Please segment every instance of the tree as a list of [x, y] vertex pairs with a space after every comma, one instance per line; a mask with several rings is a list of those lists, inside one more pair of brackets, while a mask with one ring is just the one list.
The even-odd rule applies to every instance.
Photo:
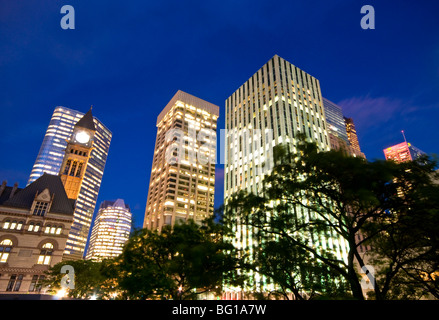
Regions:
[[389, 211], [389, 218], [380, 226], [381, 232], [377, 232], [377, 236], [372, 239], [373, 251], [373, 263], [379, 268], [376, 276], [381, 284], [379, 291], [375, 290], [376, 297], [382, 299], [414, 299], [434, 297], [439, 299], [439, 189], [436, 182], [439, 175], [435, 172], [436, 162], [431, 160], [427, 157], [423, 157], [414, 161], [400, 164], [399, 168], [401, 173], [394, 182], [398, 184], [398, 196], [394, 198], [395, 203], [393, 211]]
[[177, 224], [172, 228], [166, 225], [160, 232], [144, 229], [139, 231], [129, 240], [117, 262], [118, 288], [127, 299], [193, 299], [202, 293], [210, 291], [221, 294], [223, 279], [234, 279], [234, 273], [238, 259], [229, 253], [235, 250], [233, 246], [223, 241], [224, 227], [210, 219], [200, 226], [191, 220], [183, 224]]
[[[290, 275], [298, 273], [297, 269], [308, 270], [310, 265], [300, 265], [298, 261], [307, 261], [307, 255], [347, 282], [355, 299], [364, 299], [361, 283], [357, 270], [366, 265], [359, 251], [360, 244], [376, 244], [373, 240], [382, 239], [381, 244], [388, 243], [384, 236], [391, 230], [392, 226], [402, 226], [399, 216], [414, 217], [414, 210], [420, 218], [426, 201], [431, 203], [430, 212], [432, 219], [437, 218], [437, 201], [433, 199], [439, 188], [428, 178], [433, 174], [436, 163], [429, 159], [425, 159], [424, 163], [412, 162], [404, 164], [378, 160], [371, 162], [361, 158], [350, 157], [338, 151], [321, 152], [314, 143], [309, 142], [302, 136], [299, 141], [296, 153], [292, 153], [288, 146], [277, 146], [274, 151], [274, 168], [263, 180], [263, 193], [258, 195], [241, 193], [235, 194], [227, 200], [225, 214], [230, 224], [238, 222], [252, 229], [263, 250], [272, 249], [275, 243], [281, 248], [296, 247], [290, 250], [274, 250], [275, 256], [279, 256], [279, 261], [285, 261], [282, 278], [267, 265], [268, 260], [254, 260], [255, 266], [275, 280], [280, 288], [287, 288]], [[385, 274], [385, 279], [379, 278], [375, 286], [375, 295], [377, 299], [385, 299], [390, 284], [397, 273], [390, 272]], [[346, 261], [339, 256], [335, 257], [334, 252], [323, 239], [338, 238], [346, 242], [348, 251]], [[420, 256], [427, 260], [431, 270], [435, 268], [432, 259], [435, 255], [435, 249], [429, 249]], [[430, 236], [422, 246], [426, 248], [434, 247], [430, 240], [437, 230], [433, 227]], [[321, 289], [332, 288], [328, 291], [337, 292], [333, 284], [338, 283], [343, 287], [343, 281], [337, 281], [325, 286]], [[305, 254], [304, 258], [292, 262], [289, 256], [295, 253]], [[302, 288], [309, 292], [314, 290], [311, 281]], [[394, 258], [389, 252], [386, 262], [391, 264]], [[301, 296], [295, 292], [295, 287], [289, 287], [297, 299]], [[401, 192], [405, 192], [407, 197], [401, 198]], [[313, 281], [322, 283], [321, 278]]]
[[103, 269], [108, 265], [107, 261], [103, 263], [90, 260], [73, 260], [71, 261], [64, 261], [59, 263], [54, 266], [47, 272], [47, 276], [43, 284], [49, 288], [49, 292], [56, 294], [61, 288], [61, 280], [66, 274], [61, 272], [62, 267], [66, 265], [72, 266], [74, 271], [74, 289], [68, 289], [66, 293], [70, 298], [85, 299], [89, 299], [93, 296], [100, 298], [110, 296], [112, 290], [111, 281], [105, 275]]

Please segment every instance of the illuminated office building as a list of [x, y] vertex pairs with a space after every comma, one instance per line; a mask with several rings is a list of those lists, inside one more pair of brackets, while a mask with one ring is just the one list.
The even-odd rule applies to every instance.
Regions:
[[392, 160], [398, 163], [409, 161], [413, 161], [426, 153], [407, 142], [403, 142], [396, 145], [390, 147], [383, 150], [386, 160]]
[[[45, 172], [54, 175], [60, 175], [70, 199], [76, 199], [73, 225], [70, 231], [64, 253], [64, 259], [81, 259], [85, 252], [85, 248], [103, 174], [111, 140], [112, 134], [98, 119], [92, 116], [91, 110], [85, 114], [65, 107], [57, 107], [54, 111], [29, 179], [28, 184], [32, 183]], [[90, 141], [85, 141], [88, 134]], [[68, 164], [69, 172], [65, 171]], [[81, 177], [75, 177], [79, 173]]]
[[217, 122], [220, 107], [179, 90], [162, 111], [157, 118], [157, 134], [144, 221], [144, 228], [161, 230], [164, 225], [172, 226], [176, 223], [192, 219], [197, 222], [201, 222], [204, 218], [213, 215], [214, 199], [216, 136]]
[[[262, 181], [265, 175], [269, 173], [274, 164], [272, 154], [273, 147], [280, 144], [287, 144], [292, 152], [296, 153], [297, 137], [298, 133], [305, 134], [308, 140], [315, 142], [320, 150], [325, 151], [330, 150], [325, 114], [319, 80], [280, 57], [275, 55], [225, 101], [226, 112], [225, 161], [224, 167], [225, 173], [224, 196], [226, 206], [228, 197], [241, 190], [256, 194], [262, 194]], [[251, 254], [259, 248], [260, 241], [250, 228], [237, 223], [234, 227], [236, 236], [233, 240], [234, 247], [243, 248]], [[244, 291], [252, 292], [257, 291], [271, 291], [272, 287], [266, 285], [264, 278], [257, 274], [253, 274], [253, 280]], [[346, 244], [343, 239], [330, 241], [327, 247], [331, 248], [339, 259], [345, 259], [347, 252]]]
[[115, 201], [103, 201], [96, 216], [93, 227], [87, 252], [86, 258], [89, 259], [100, 261], [107, 258], [114, 258], [121, 254], [123, 249], [124, 244], [128, 241], [131, 230], [132, 215], [129, 207], [122, 199], [118, 199]]
[[353, 155], [365, 158], [367, 157], [361, 151], [355, 126], [352, 118], [349, 118], [345, 117], [346, 130], [349, 142], [350, 142], [350, 146], [352, 150]]

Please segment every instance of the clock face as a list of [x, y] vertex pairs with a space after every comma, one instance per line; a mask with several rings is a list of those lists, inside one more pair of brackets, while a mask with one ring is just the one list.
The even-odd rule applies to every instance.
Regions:
[[81, 131], [77, 133], [76, 132], [75, 139], [80, 143], [84, 143], [82, 144], [88, 143], [90, 139], [90, 135], [86, 132], [85, 131]]

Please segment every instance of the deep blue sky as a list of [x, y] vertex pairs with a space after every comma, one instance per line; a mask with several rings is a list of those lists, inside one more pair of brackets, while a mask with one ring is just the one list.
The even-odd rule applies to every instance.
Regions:
[[[128, 1], [32, 0], [22, 1], [0, 0], [0, 179], [25, 186], [55, 106], [64, 106], [85, 112], [93, 105], [93, 113], [114, 133], [97, 206], [104, 200], [122, 198], [131, 206], [137, 226], [142, 226], [156, 134], [156, 116], [179, 89], [220, 106], [219, 128], [224, 128], [224, 101], [232, 93], [276, 53], [320, 80], [323, 96], [343, 107], [344, 114], [354, 118], [362, 150], [370, 160], [384, 158], [382, 149], [403, 141], [401, 130], [405, 132], [408, 141], [428, 153], [438, 153], [439, 84], [439, 5], [437, 1], [338, 0], [328, 1], [264, 1], [248, 0], [194, 1], [188, 0]], [[376, 30], [364, 30], [360, 28], [361, 7], [367, 4], [374, 5], [376, 16]], [[60, 8], [68, 4], [75, 8], [76, 30], [62, 30]], [[218, 165], [215, 206], [223, 203], [222, 166]]]

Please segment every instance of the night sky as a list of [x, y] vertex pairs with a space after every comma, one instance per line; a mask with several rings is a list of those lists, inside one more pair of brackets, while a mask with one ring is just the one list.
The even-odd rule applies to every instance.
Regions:
[[[55, 106], [63, 106], [84, 112], [93, 104], [93, 114], [112, 131], [113, 137], [96, 208], [104, 200], [123, 199], [131, 206], [136, 226], [142, 226], [156, 135], [156, 117], [179, 89], [220, 106], [219, 130], [224, 128], [224, 101], [265, 63], [276, 54], [320, 80], [323, 96], [343, 107], [344, 114], [354, 119], [361, 148], [369, 160], [385, 158], [382, 149], [403, 141], [402, 129], [408, 141], [427, 153], [438, 153], [439, 90], [439, 2], [429, 0], [405, 1], [369, 0], [273, 1], [240, 0], [202, 1], [181, 0], [131, 1], [30, 0], [22, 1], [0, 0], [0, 180], [25, 187]], [[369, 4], [375, 8], [375, 30], [363, 30], [360, 25], [362, 6]], [[62, 5], [72, 5], [75, 10], [75, 30], [63, 30], [60, 25]], [[223, 165], [218, 164], [217, 171], [215, 207], [220, 206], [223, 196]]]

